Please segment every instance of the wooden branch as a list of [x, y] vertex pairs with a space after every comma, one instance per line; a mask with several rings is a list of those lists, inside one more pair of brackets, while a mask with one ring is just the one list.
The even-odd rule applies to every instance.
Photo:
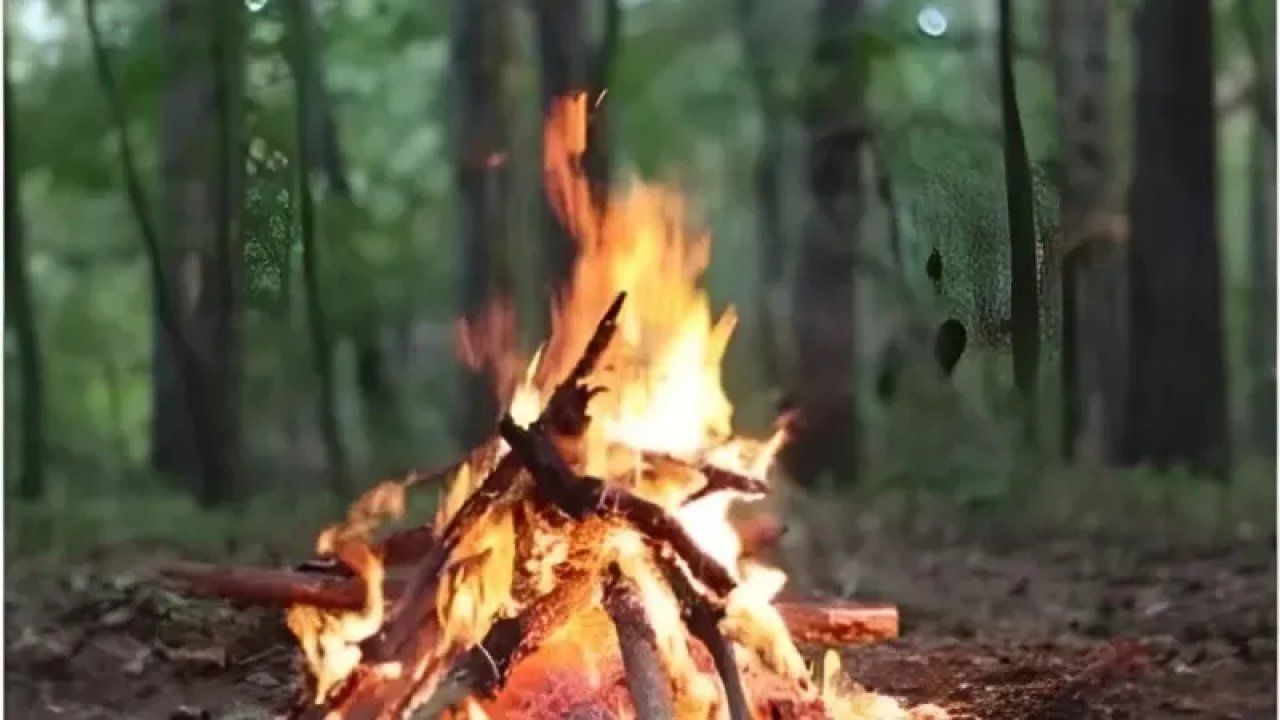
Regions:
[[494, 623], [481, 643], [457, 658], [450, 669], [421, 704], [407, 702], [406, 710], [412, 710], [420, 717], [434, 718], [473, 694], [491, 698], [504, 684], [512, 668], [523, 658], [537, 650], [550, 635], [573, 613], [573, 609], [589, 602], [589, 597], [596, 587], [590, 575], [584, 570], [573, 568], [560, 577], [553, 590], [535, 601], [516, 617], [503, 619]]
[[769, 492], [769, 485], [762, 480], [754, 478], [726, 469], [707, 464], [703, 464], [697, 468], [706, 479], [706, 484], [683, 501], [684, 505], [716, 493], [725, 492], [733, 492], [746, 498], [757, 499], [766, 496]]
[[630, 583], [623, 576], [617, 565], [613, 563], [608, 570], [602, 603], [616, 630], [620, 653], [626, 673], [626, 680], [635, 708], [637, 720], [667, 720], [674, 717], [674, 713], [669, 684], [663, 673], [660, 662], [656, 635], [648, 619], [642, 600]]
[[[388, 568], [415, 564], [427, 555], [436, 544], [431, 524], [426, 524], [392, 532], [374, 546], [375, 553], [381, 558], [384, 566]], [[326, 554], [306, 561], [293, 568], [298, 571], [345, 578], [354, 577], [354, 573], [331, 554]]]
[[[277, 569], [209, 565], [181, 562], [162, 566], [159, 574], [179, 583], [189, 592], [193, 594], [264, 606], [286, 607], [303, 603], [322, 609], [358, 611], [362, 608], [365, 596], [362, 581], [358, 578], [343, 578]], [[846, 602], [778, 601], [774, 604], [794, 639], [800, 644], [839, 647], [898, 637], [899, 615], [895, 607], [887, 605], [869, 605]], [[390, 598], [404, 594], [406, 578], [391, 576], [385, 582], [385, 595]]]
[[682, 609], [682, 617], [690, 634], [701, 642], [711, 654], [716, 670], [722, 681], [728, 706], [730, 720], [749, 720], [751, 716], [741, 678], [733, 654], [733, 648], [725, 639], [719, 628], [719, 622], [725, 613], [723, 605], [697, 591], [685, 574], [668, 554], [659, 551], [654, 553], [655, 562], [671, 588]]
[[860, 644], [899, 637], [899, 613], [896, 607], [889, 605], [870, 605], [845, 602], [835, 602], [828, 604], [813, 602], [786, 602], [778, 601], [773, 604], [781, 616], [793, 639], [800, 644], [827, 647], [836, 647]]
[[[190, 594], [256, 605], [286, 607], [299, 604], [312, 606], [320, 609], [358, 611], [363, 606], [364, 596], [363, 581], [357, 577], [343, 579], [314, 575], [296, 571], [236, 566], [224, 566], [185, 562], [172, 562], [159, 567], [159, 576], [178, 582]], [[395, 591], [387, 588], [388, 595]]]
[[722, 600], [738, 585], [725, 568], [705, 553], [679, 522], [661, 507], [637, 496], [624, 489], [607, 487], [599, 478], [580, 477], [569, 467], [544, 432], [537, 425], [522, 430], [509, 416], [504, 416], [499, 427], [500, 433], [512, 448], [511, 454], [517, 456], [537, 482], [538, 490], [570, 516], [579, 519], [593, 513], [625, 521], [642, 535], [667, 545], [686, 563], [694, 577]]

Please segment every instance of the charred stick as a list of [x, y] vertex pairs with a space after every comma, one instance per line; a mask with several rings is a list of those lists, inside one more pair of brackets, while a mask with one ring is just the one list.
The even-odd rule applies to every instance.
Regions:
[[719, 621], [724, 615], [724, 607], [698, 592], [674, 560], [660, 551], [655, 553], [656, 563], [680, 605], [682, 617], [690, 634], [701, 642], [711, 655], [717, 672], [723, 683], [730, 720], [750, 720], [751, 714], [732, 648], [719, 630]]
[[508, 415], [500, 421], [499, 432], [512, 448], [511, 454], [517, 456], [535, 479], [539, 491], [573, 518], [581, 519], [592, 513], [623, 520], [641, 534], [669, 546], [688, 566], [691, 573], [722, 600], [736, 587], [736, 582], [726, 569], [703, 551], [678, 521], [659, 506], [620, 488], [609, 488], [598, 478], [578, 476], [567, 464], [541, 428], [533, 426], [526, 430], [519, 427]]
[[[474, 695], [492, 697], [504, 684], [511, 670], [520, 660], [538, 649], [560, 624], [572, 614], [574, 608], [586, 602], [595, 586], [587, 571], [575, 568], [566, 572], [552, 591], [538, 598], [516, 617], [503, 619], [494, 623], [481, 643], [459, 656], [422, 703], [414, 711], [414, 717], [435, 718], [467, 697]], [[411, 704], [411, 698], [405, 698], [406, 705]]]
[[583, 383], [595, 369], [616, 334], [620, 312], [626, 296], [625, 291], [618, 294], [605, 312], [587, 343], [578, 362], [563, 381], [556, 387], [537, 421], [536, 425], [547, 425], [558, 435], [580, 436], [584, 431], [587, 423], [586, 408], [589, 401], [599, 390], [586, 387]]
[[[716, 493], [726, 492], [738, 495], [745, 499], [760, 499], [769, 493], [769, 485], [762, 480], [725, 468], [695, 459], [688, 459], [663, 452], [639, 451], [638, 454], [643, 466], [654, 469], [657, 473], [662, 474], [667, 470], [675, 472], [695, 472], [701, 475], [704, 481], [703, 485], [683, 500], [681, 504], [687, 504]], [[629, 452], [636, 453], [635, 449]]]
[[731, 492], [742, 496], [746, 499], [756, 499], [764, 497], [769, 491], [769, 486], [762, 480], [712, 465], [702, 464], [698, 469], [706, 479], [705, 485], [685, 499], [683, 504], [688, 504], [713, 494], [723, 492]]
[[626, 675], [626, 680], [635, 708], [637, 720], [667, 720], [675, 716], [667, 682], [660, 665], [655, 632], [648, 620], [643, 603], [630, 582], [624, 578], [617, 565], [613, 564], [609, 568], [603, 595], [603, 605], [615, 628]]

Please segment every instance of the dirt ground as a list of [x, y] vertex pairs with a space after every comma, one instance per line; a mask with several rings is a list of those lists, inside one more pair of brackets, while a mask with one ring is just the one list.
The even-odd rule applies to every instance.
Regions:
[[[895, 603], [902, 609], [902, 639], [843, 652], [846, 671], [869, 688], [917, 702], [935, 702], [958, 717], [1063, 719], [1080, 718], [1213, 718], [1251, 720], [1276, 715], [1276, 554], [1274, 528], [1264, 528], [1228, 540], [1175, 543], [1145, 541], [1140, 533], [1062, 535], [1052, 538], [993, 538], [964, 532], [892, 533], [845, 523], [852, 529], [836, 538], [801, 534], [786, 554], [805, 558], [806, 567], [793, 573], [801, 595], [842, 595]], [[233, 608], [224, 603], [184, 599], [146, 580], [146, 569], [165, 554], [154, 549], [106, 552], [95, 562], [38, 574], [46, 581], [6, 583], [6, 716], [24, 718], [260, 718], [282, 710], [296, 692], [299, 673], [294, 647], [278, 612]]]

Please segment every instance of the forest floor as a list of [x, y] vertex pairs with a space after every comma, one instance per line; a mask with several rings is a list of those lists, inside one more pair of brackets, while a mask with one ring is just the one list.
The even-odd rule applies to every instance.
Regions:
[[[1276, 555], [1274, 516], [1264, 507], [1261, 524], [1243, 523], [1213, 537], [1175, 527], [1159, 534], [1123, 527], [1027, 532], [976, 530], [957, 513], [918, 510], [908, 527], [844, 509], [838, 532], [829, 525], [797, 533], [785, 556], [806, 558], [809, 567], [792, 569], [798, 594], [840, 594], [897, 604], [902, 614], [902, 639], [844, 652], [845, 668], [859, 683], [916, 702], [935, 702], [960, 718], [1215, 718], [1243, 720], [1276, 716]], [[294, 698], [300, 673], [294, 644], [277, 611], [235, 609], [222, 602], [187, 600], [146, 581], [148, 567], [179, 554], [169, 548], [136, 546], [104, 548], [87, 559], [48, 567], [12, 558], [5, 589], [6, 716], [28, 718], [268, 718]], [[288, 563], [295, 548], [253, 550], [258, 562]]]

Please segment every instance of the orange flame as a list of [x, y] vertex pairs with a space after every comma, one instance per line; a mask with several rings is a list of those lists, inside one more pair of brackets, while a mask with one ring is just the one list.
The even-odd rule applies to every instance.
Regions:
[[[472, 367], [489, 367], [516, 423], [533, 421], [577, 358], [601, 315], [620, 291], [628, 293], [614, 342], [588, 383], [606, 390], [591, 402], [591, 423], [577, 470], [619, 482], [674, 515], [707, 554], [723, 565], [738, 581], [720, 628], [758, 650], [758, 663], [826, 701], [836, 718], [898, 718], [884, 705], [871, 709], [858, 693], [837, 685], [838, 664], [829, 657], [817, 686], [771, 601], [786, 583], [786, 573], [743, 557], [743, 543], [729, 517], [732, 494], [716, 493], [685, 503], [704, 481], [697, 472], [639, 472], [653, 457], [674, 456], [693, 466], [712, 465], [763, 481], [787, 435], [783, 428], [762, 442], [732, 436], [732, 407], [721, 385], [721, 362], [737, 318], [732, 308], [715, 318], [701, 280], [710, 260], [710, 236], [688, 227], [684, 200], [674, 189], [632, 181], [602, 203], [595, 199], [581, 163], [587, 140], [587, 97], [582, 94], [553, 103], [545, 130], [544, 183], [552, 207], [577, 243], [577, 258], [566, 288], [553, 305], [550, 337], [521, 373], [513, 368], [514, 316], [507, 304], [497, 305], [475, 325], [460, 327], [459, 349]], [[500, 500], [458, 545], [438, 583], [436, 606], [442, 630], [441, 657], [479, 643], [495, 619], [518, 611], [513, 595], [518, 541], [537, 547], [537, 559], [519, 558], [541, 593], [554, 581], [548, 570], [581, 549], [554, 533], [516, 537], [516, 501]], [[618, 564], [636, 586], [656, 631], [664, 670], [677, 687], [678, 716], [719, 716], [718, 686], [697, 667], [683, 631], [677, 601], [650, 563], [644, 543], [634, 532], [601, 524], [589, 551]], [[372, 596], [365, 612], [330, 619], [292, 610], [290, 618], [323, 689], [354, 668], [349, 639], [364, 633], [375, 614]], [[592, 628], [605, 621], [596, 607], [570, 618], [557, 634], [573, 652], [550, 643], [525, 662], [572, 663], [572, 674], [587, 686], [604, 687], [598, 658], [588, 658]], [[347, 523], [325, 531], [321, 544], [345, 552], [372, 587], [380, 587], [381, 565], [360, 542], [368, 518], [389, 502], [379, 496], [357, 505]], [[436, 528], [443, 528], [488, 471], [498, 453], [477, 453], [461, 465], [437, 511]], [[470, 719], [515, 710], [500, 699], [497, 704], [469, 702], [464, 711]], [[507, 687], [536, 682], [518, 666]]]

